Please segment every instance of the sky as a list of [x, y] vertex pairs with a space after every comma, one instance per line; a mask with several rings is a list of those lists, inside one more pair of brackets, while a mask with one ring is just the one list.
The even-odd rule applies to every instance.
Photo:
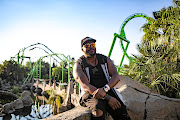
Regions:
[[[81, 50], [80, 42], [84, 37], [88, 36], [93, 38], [97, 40], [96, 45], [97, 53], [108, 55], [115, 33], [119, 34], [120, 27], [124, 20], [131, 15], [137, 13], [142, 13], [152, 17], [152, 12], [158, 11], [164, 7], [173, 6], [172, 0], [0, 0], [0, 63], [5, 60], [10, 60], [10, 58], [15, 56], [19, 51], [33, 44], [40, 43], [46, 45], [49, 49], [55, 53], [59, 53], [63, 54], [67, 57], [69, 55], [77, 60], [83, 53]], [[140, 29], [147, 21], [146, 19], [138, 17], [131, 20], [127, 23], [124, 29], [126, 34], [126, 38], [130, 41], [130, 44], [127, 51], [130, 56], [133, 54], [138, 54], [136, 46], [141, 40], [144, 33]], [[44, 49], [50, 53], [44, 46], [40, 45], [35, 49], [31, 50], [29, 48], [25, 50], [24, 55], [30, 57], [31, 57], [31, 61], [35, 61], [40, 57], [47, 54], [41, 49]], [[111, 58], [117, 66], [119, 64], [122, 56], [122, 51], [119, 43], [119, 39], [116, 40], [115, 46], [113, 50]], [[128, 63], [128, 59], [125, 59], [124, 64]]]

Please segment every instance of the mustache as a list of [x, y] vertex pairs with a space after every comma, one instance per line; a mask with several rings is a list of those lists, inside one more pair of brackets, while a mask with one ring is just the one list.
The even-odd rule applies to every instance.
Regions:
[[91, 47], [88, 51], [88, 52], [95, 49], [92, 48]]

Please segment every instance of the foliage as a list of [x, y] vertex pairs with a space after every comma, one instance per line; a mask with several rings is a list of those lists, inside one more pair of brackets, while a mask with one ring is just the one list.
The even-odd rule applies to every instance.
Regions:
[[41, 65], [39, 63], [39, 61], [35, 62], [32, 63], [28, 62], [26, 64], [26, 68], [27, 66], [30, 71], [33, 67], [34, 69], [34, 78], [39, 78], [40, 72], [39, 74], [40, 71], [39, 70], [40, 65], [41, 66], [41, 78], [46, 79], [50, 78], [49, 77], [49, 72], [50, 64], [48, 62], [42, 61], [41, 60]]
[[59, 113], [59, 109], [61, 105], [61, 104], [63, 101], [62, 102], [62, 97], [58, 95], [57, 96], [55, 92], [52, 88], [51, 90], [45, 91], [50, 95], [48, 100], [50, 105], [51, 103], [53, 107], [53, 115], [55, 115]]
[[25, 66], [28, 70], [29, 71], [32, 69], [35, 64], [35, 62], [31, 62], [27, 61]]
[[[64, 70], [63, 74], [64, 80], [62, 81], [67, 82], [68, 80], [68, 62], [65, 60], [61, 61], [58, 68], [53, 62], [53, 66], [50, 68], [50, 64], [48, 62], [42, 61], [41, 62], [41, 78], [45, 79], [49, 79], [49, 68], [50, 70], [51, 68], [52, 79], [56, 80], [57, 81], [63, 80], [62, 79], [62, 66]], [[40, 65], [38, 64], [33, 63], [33, 66], [36, 67], [35, 72], [34, 70], [34, 74], [36, 77], [40, 77], [38, 75], [40, 74], [36, 72], [38, 71], [39, 72], [37, 69], [39, 69]], [[69, 64], [70, 65], [70, 69], [72, 72], [72, 67], [74, 63], [74, 59], [73, 58]], [[27, 65], [30, 69], [30, 63], [26, 63], [26, 67]]]
[[180, 98], [180, 10], [179, 6], [180, 2], [179, 0], [174, 0], [175, 5], [174, 7], [170, 6], [171, 7], [161, 9], [160, 11], [154, 12], [153, 13], [154, 19], [151, 24], [145, 24], [142, 28], [145, 34], [140, 44], [137, 45], [137, 48], [140, 54], [138, 55], [133, 55], [135, 59], [132, 63], [128, 65], [124, 65], [124, 75], [130, 76], [130, 77], [135, 79], [144, 84], [161, 94], [169, 97], [173, 97]]
[[19, 87], [15, 86], [12, 88], [12, 93], [17, 94], [19, 93]]
[[[33, 73], [35, 78], [37, 77], [39, 78], [40, 72], [39, 70], [40, 64], [38, 64], [35, 62], [27, 62], [25, 66], [21, 65], [16, 62], [12, 60], [8, 61], [4, 61], [3, 64], [0, 64], [0, 78], [5, 79], [8, 81], [10, 81], [11, 85], [13, 85], [15, 79], [18, 82], [23, 80], [23, 79], [27, 77], [27, 75], [30, 75], [30, 70], [31, 72], [32, 68], [35, 68]], [[42, 61], [41, 62], [41, 78], [45, 79], [49, 79], [49, 69], [52, 69], [51, 74], [53, 79], [58, 81], [62, 80], [62, 66], [64, 69], [63, 75], [64, 77], [64, 82], [67, 82], [68, 80], [68, 64], [65, 60], [60, 63], [60, 67], [57, 67], [53, 62], [53, 67], [50, 68], [50, 64], [48, 62]], [[74, 59], [73, 58], [69, 64], [70, 65], [70, 69], [72, 72], [72, 67], [74, 63]], [[63, 64], [64, 61], [64, 66]]]
[[[57, 80], [58, 81], [62, 80], [62, 68], [60, 67], [54, 67], [56, 68], [52, 68], [52, 73], [53, 79]], [[64, 75], [64, 82], [67, 82], [68, 80], [68, 73], [67, 69], [64, 69], [64, 73], [63, 71]]]
[[[50, 64], [48, 62], [42, 61], [41, 62], [41, 77], [46, 76], [49, 74], [49, 68]], [[47, 79], [47, 78], [46, 77], [46, 79]]]
[[15, 79], [17, 82], [24, 80], [22, 79], [25, 78], [28, 72], [29, 72], [27, 68], [24, 66], [20, 65], [16, 62], [12, 60], [8, 61], [5, 60], [2, 65], [1, 63], [0, 66], [0, 77], [3, 79], [5, 79], [11, 83], [12, 86], [14, 82]]
[[58, 80], [56, 81], [61, 81], [62, 79], [62, 67], [64, 71], [63, 70], [63, 74], [64, 80], [62, 81], [67, 82], [68, 82], [68, 65], [69, 65], [70, 69], [70, 74], [73, 68], [74, 62], [75, 64], [74, 58], [72, 58], [69, 63], [69, 64], [68, 63], [66, 60], [64, 60], [60, 62], [60, 66], [58, 67], [56, 67], [52, 68], [52, 73], [53, 79]]

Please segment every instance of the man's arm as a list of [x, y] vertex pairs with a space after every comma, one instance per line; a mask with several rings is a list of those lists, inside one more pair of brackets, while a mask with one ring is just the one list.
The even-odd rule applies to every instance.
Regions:
[[[111, 77], [111, 78], [108, 84], [110, 88], [112, 88], [117, 84], [119, 80], [119, 76], [116, 68], [112, 61], [111, 62], [110, 58], [107, 57], [108, 68], [109, 74]], [[109, 106], [113, 108], [114, 110], [121, 107], [121, 105], [119, 101], [115, 98], [111, 96], [108, 96], [111, 98], [108, 98], [108, 102]], [[104, 90], [102, 89], [104, 88], [100, 88], [98, 89], [94, 92], [94, 96], [99, 99], [102, 99], [105, 95], [106, 94]]]
[[117, 70], [117, 69], [111, 59], [107, 57], [107, 61], [108, 65], [109, 74], [111, 77], [111, 78], [108, 84], [110, 88], [113, 88], [119, 81], [119, 76]]
[[[118, 83], [119, 79], [119, 74], [118, 76], [117, 70], [114, 64], [113, 63], [110, 59], [110, 58], [107, 57], [108, 68], [109, 74], [111, 77], [111, 78], [108, 84], [111, 90], [111, 88], [112, 88]], [[102, 89], [104, 88], [98, 88], [93, 94], [95, 98], [100, 99], [102, 99], [105, 95], [106, 94], [104, 90]]]
[[73, 75], [76, 81], [84, 88], [85, 92], [89, 92], [91, 95], [97, 88], [89, 84], [89, 81], [87, 77], [83, 71], [82, 68], [78, 62], [77, 61], [74, 65], [73, 70]]

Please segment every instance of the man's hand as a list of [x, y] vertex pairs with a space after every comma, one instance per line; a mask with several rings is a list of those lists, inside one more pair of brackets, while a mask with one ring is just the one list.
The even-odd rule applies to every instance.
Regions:
[[112, 96], [108, 103], [111, 108], [113, 108], [113, 110], [120, 108], [121, 106], [120, 102], [115, 98], [113, 97]]
[[96, 90], [92, 93], [94, 98], [101, 99], [106, 95], [106, 92], [102, 89], [104, 88], [100, 88]]

